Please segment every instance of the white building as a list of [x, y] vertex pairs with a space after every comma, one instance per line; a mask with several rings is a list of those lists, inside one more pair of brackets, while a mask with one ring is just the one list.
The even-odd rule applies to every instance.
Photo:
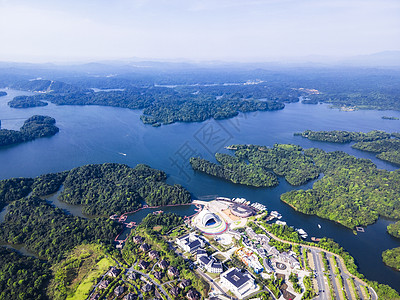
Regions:
[[204, 241], [198, 236], [193, 233], [190, 233], [176, 239], [177, 244], [183, 251], [187, 252], [191, 252], [191, 253], [202, 247], [204, 247]]
[[214, 258], [212, 257], [208, 257], [207, 254], [199, 254], [199, 251], [196, 258], [198, 265], [203, 268], [208, 272], [213, 273], [218, 273], [216, 274], [222, 273], [223, 269], [222, 263], [218, 261]]
[[258, 288], [250, 274], [246, 273], [242, 273], [238, 268], [232, 268], [221, 274], [220, 279], [221, 277], [220, 283], [232, 292], [239, 298], [242, 298], [244, 294], [245, 294], [251, 290]]

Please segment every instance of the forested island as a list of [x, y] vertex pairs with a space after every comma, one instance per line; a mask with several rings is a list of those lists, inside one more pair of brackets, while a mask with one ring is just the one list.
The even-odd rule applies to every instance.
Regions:
[[7, 94], [7, 92], [1, 91], [0, 92], [0, 97], [8, 95]]
[[215, 156], [220, 165], [211, 162], [200, 158], [191, 158], [190, 162], [193, 169], [201, 172], [237, 183], [258, 187], [270, 187], [278, 185], [278, 181], [277, 176], [283, 176], [292, 185], [296, 186], [301, 185], [319, 176], [318, 168], [315, 167], [311, 159], [303, 154], [303, 150], [300, 146], [285, 144], [276, 144], [271, 148], [254, 145], [234, 145], [227, 147], [235, 152], [235, 156], [217, 153]]
[[314, 161], [315, 165], [325, 176], [314, 184], [311, 190], [300, 190], [287, 192], [281, 196], [281, 200], [290, 205], [299, 211], [308, 214], [314, 214], [337, 222], [347, 227], [352, 228], [356, 226], [365, 226], [373, 223], [381, 216], [397, 219], [400, 219], [400, 202], [398, 196], [400, 192], [400, 174], [399, 170], [389, 172], [389, 171], [377, 169], [375, 165], [369, 160], [365, 159], [359, 159], [340, 151], [336, 151], [327, 153], [320, 149], [313, 148], [304, 150], [305, 155]]
[[49, 104], [48, 103], [37, 99], [33, 99], [29, 96], [17, 96], [12, 100], [8, 102], [8, 105], [13, 108], [24, 108], [37, 107], [46, 106]]
[[146, 124], [170, 124], [176, 122], [198, 122], [213, 118], [217, 120], [229, 118], [236, 116], [241, 112], [246, 112], [276, 110], [283, 109], [285, 104], [272, 100], [261, 101], [253, 98], [245, 98], [239, 94], [223, 96], [217, 99], [216, 96], [205, 94], [198, 94], [179, 92], [171, 89], [159, 87], [145, 88], [132, 88], [121, 91], [95, 92], [80, 92], [60, 94], [53, 94], [53, 93], [30, 96], [22, 96], [16, 97], [8, 103], [11, 107], [20, 108], [48, 105], [43, 101], [48, 101], [58, 105], [95, 105], [110, 106], [134, 109], [143, 109], [143, 114], [140, 119]]
[[35, 115], [25, 121], [23, 125], [19, 131], [4, 129], [0, 129], [0, 147], [29, 141], [39, 138], [52, 136], [59, 132], [59, 127], [55, 126], [56, 120], [48, 116]]
[[377, 158], [396, 164], [400, 165], [400, 138], [399, 133], [388, 133], [376, 130], [366, 133], [360, 132], [338, 131], [315, 131], [307, 130], [301, 133], [295, 133], [295, 135], [300, 135], [311, 140], [321, 141], [325, 142], [342, 143], [357, 142], [351, 147], [359, 150], [376, 153]]

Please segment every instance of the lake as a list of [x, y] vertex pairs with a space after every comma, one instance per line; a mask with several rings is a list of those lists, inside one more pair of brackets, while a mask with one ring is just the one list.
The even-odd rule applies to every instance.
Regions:
[[[300, 187], [293, 187], [280, 177], [280, 185], [275, 188], [255, 188], [238, 185], [192, 171], [188, 162], [190, 156], [198, 156], [215, 161], [213, 156], [216, 151], [230, 153], [222, 147], [232, 144], [255, 144], [271, 146], [275, 143], [290, 143], [297, 144], [305, 148], [318, 147], [328, 151], [341, 150], [358, 157], [369, 158], [380, 168], [394, 170], [398, 167], [376, 159], [374, 154], [352, 149], [348, 143], [344, 145], [311, 141], [292, 134], [308, 129], [315, 130], [335, 130], [368, 131], [377, 129], [389, 132], [400, 131], [400, 121], [382, 120], [381, 116], [391, 116], [400, 117], [400, 112], [386, 111], [365, 111], [347, 112], [331, 109], [326, 105], [306, 105], [299, 103], [287, 104], [284, 110], [241, 114], [233, 119], [218, 121], [212, 120], [200, 123], [177, 123], [156, 128], [143, 124], [140, 120], [141, 111], [110, 107], [88, 106], [58, 106], [51, 104], [44, 107], [24, 109], [12, 109], [6, 105], [15, 95], [30, 94], [22, 91], [5, 90], [9, 95], [0, 98], [0, 119], [4, 128], [17, 130], [27, 118], [35, 114], [48, 115], [56, 119], [60, 132], [54, 136], [0, 149], [0, 179], [15, 177], [33, 177], [41, 174], [66, 170], [86, 164], [112, 162], [127, 164], [132, 167], [139, 163], [147, 164], [154, 168], [164, 170], [168, 175], [167, 183], [179, 183], [189, 190], [195, 199], [209, 199], [215, 196], [244, 197], [251, 201], [265, 204], [269, 210], [278, 210], [283, 216], [282, 220], [298, 228], [302, 228], [311, 236], [326, 236], [334, 239], [354, 256], [361, 272], [369, 279], [388, 284], [400, 291], [400, 273], [384, 265], [381, 260], [382, 250], [400, 246], [400, 240], [394, 238], [386, 233], [386, 226], [393, 221], [381, 218], [377, 223], [366, 228], [366, 232], [354, 235], [352, 231], [342, 226], [315, 216], [309, 216], [298, 213], [280, 201], [280, 194], [293, 189], [312, 187], [312, 182]], [[132, 220], [140, 220], [146, 212], [141, 210], [141, 215], [132, 216]], [[189, 207], [178, 211], [184, 214], [193, 210]]]

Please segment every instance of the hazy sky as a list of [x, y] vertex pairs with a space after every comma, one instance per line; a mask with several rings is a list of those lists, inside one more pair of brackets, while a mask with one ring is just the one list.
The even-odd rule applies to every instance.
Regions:
[[0, 0], [0, 61], [12, 60], [17, 61], [67, 61], [124, 58], [137, 57], [141, 58], [242, 61], [256, 61], [312, 55], [347, 56], [372, 53], [388, 50], [400, 50], [400, 0], [207, 0], [28, 0]]

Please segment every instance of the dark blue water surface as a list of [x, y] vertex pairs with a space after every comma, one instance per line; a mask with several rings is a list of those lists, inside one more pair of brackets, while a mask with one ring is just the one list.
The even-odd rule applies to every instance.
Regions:
[[[400, 131], [400, 121], [386, 120], [380, 118], [385, 115], [400, 117], [400, 112], [386, 111], [363, 111], [347, 112], [331, 109], [326, 105], [287, 104], [285, 110], [242, 114], [233, 119], [189, 124], [179, 123], [157, 128], [142, 124], [140, 120], [141, 111], [118, 108], [93, 106], [57, 106], [50, 104], [45, 107], [22, 109], [10, 109], [7, 104], [14, 96], [29, 93], [9, 90], [5, 90], [10, 94], [0, 98], [0, 118], [2, 122], [2, 128], [18, 129], [25, 119], [35, 114], [48, 115], [56, 119], [60, 132], [55, 136], [0, 149], [0, 179], [15, 177], [31, 177], [46, 173], [62, 171], [86, 164], [112, 162], [127, 164], [132, 167], [139, 163], [147, 164], [154, 168], [164, 170], [168, 175], [168, 183], [179, 183], [189, 190], [195, 199], [210, 198], [215, 195], [230, 197], [244, 197], [251, 201], [265, 204], [269, 210], [278, 210], [288, 224], [303, 229], [311, 236], [327, 236], [337, 241], [355, 257], [360, 271], [369, 279], [388, 284], [400, 291], [400, 273], [384, 265], [381, 260], [382, 251], [389, 248], [400, 247], [400, 240], [394, 238], [386, 233], [386, 226], [393, 221], [381, 219], [375, 224], [367, 227], [365, 233], [354, 235], [352, 231], [342, 226], [315, 216], [309, 216], [298, 213], [280, 201], [281, 194], [294, 188], [281, 179], [278, 188], [255, 188], [237, 185], [192, 171], [188, 164], [189, 157], [195, 154], [212, 160], [216, 151], [230, 152], [222, 147], [237, 143], [266, 145], [271, 146], [275, 143], [291, 143], [300, 145], [305, 148], [316, 147], [329, 151], [341, 150], [358, 157], [369, 158], [380, 168], [394, 171], [397, 167], [376, 159], [374, 154], [363, 152], [353, 149], [348, 145], [317, 142], [294, 136], [293, 133], [308, 129], [315, 130], [335, 130], [368, 131], [377, 129], [389, 132]], [[191, 214], [194, 208], [188, 207], [167, 209], [182, 214]], [[130, 221], [139, 221], [148, 211], [142, 211], [138, 214], [130, 217]], [[311, 188], [312, 183], [299, 188]]]

